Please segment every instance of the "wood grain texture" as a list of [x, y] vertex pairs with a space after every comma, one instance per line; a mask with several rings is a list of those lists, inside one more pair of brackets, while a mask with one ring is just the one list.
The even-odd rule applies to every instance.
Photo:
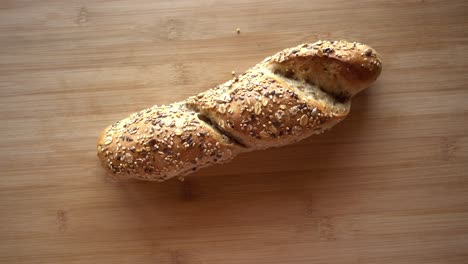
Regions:
[[[468, 74], [468, 5], [466, 1], [274, 1], [105, 1], [4, 1], [0, 2], [0, 210], [0, 263], [170, 263], [174, 264], [255, 263], [466, 263], [468, 243]], [[133, 181], [115, 182], [105, 177], [96, 157], [95, 142], [99, 132], [107, 125], [145, 107], [178, 101], [230, 79], [231, 71], [242, 72], [277, 50], [320, 39], [344, 39], [366, 43], [376, 49], [383, 59], [383, 74], [373, 87], [355, 99], [349, 118], [328, 133], [288, 147], [241, 155], [231, 163], [202, 170], [183, 182], [175, 180], [162, 184]]]

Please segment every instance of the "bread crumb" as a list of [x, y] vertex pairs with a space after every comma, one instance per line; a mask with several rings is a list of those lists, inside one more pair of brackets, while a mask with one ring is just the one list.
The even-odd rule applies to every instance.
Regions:
[[240, 28], [238, 28], [236, 30], [238, 35], [239, 33], [240, 35]]
[[230, 73], [234, 76], [235, 75], [235, 71], [233, 71]]

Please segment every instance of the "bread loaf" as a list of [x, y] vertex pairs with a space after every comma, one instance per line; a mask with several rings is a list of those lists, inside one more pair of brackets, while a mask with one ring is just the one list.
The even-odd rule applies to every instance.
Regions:
[[343, 41], [319, 41], [312, 44], [304, 44], [278, 52], [232, 80], [180, 102], [145, 109], [111, 125], [102, 132], [98, 140], [98, 156], [104, 167], [114, 174], [146, 180], [163, 181], [176, 176], [181, 177], [210, 165], [229, 161], [239, 153], [285, 145], [325, 131], [346, 117], [350, 109], [350, 99], [377, 79], [381, 71], [381, 62], [376, 52], [371, 48], [363, 44]]

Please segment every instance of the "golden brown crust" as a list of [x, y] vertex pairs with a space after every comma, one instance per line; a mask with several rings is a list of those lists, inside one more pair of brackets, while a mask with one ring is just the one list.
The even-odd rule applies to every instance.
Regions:
[[320, 41], [313, 44], [304, 44], [280, 52], [268, 58], [238, 77], [214, 88], [184, 101], [165, 106], [153, 106], [118, 122], [104, 130], [98, 140], [98, 155], [105, 168], [117, 175], [124, 175], [141, 179], [162, 181], [177, 176], [181, 177], [211, 164], [227, 162], [239, 153], [289, 144], [314, 134], [323, 132], [346, 117], [350, 108], [350, 98], [373, 82], [381, 72], [381, 63], [374, 50], [365, 45], [357, 43]]
[[350, 98], [369, 86], [373, 82], [377, 79], [381, 72], [381, 62], [375, 50], [366, 45], [360, 43], [343, 41], [319, 41], [312, 44], [303, 44], [293, 48], [287, 49], [272, 56], [266, 63], [270, 64], [273, 71], [277, 71], [287, 75], [293, 75], [315, 84], [324, 90], [341, 98], [346, 99]]
[[224, 162], [230, 160], [238, 151], [239, 147], [234, 144], [227, 138], [199, 119], [196, 113], [186, 108], [184, 104], [177, 103], [166, 106], [153, 106], [118, 122], [107, 128], [102, 132], [98, 140], [98, 155], [103, 165], [111, 172], [117, 175], [125, 175], [141, 179], [162, 181], [175, 176], [183, 176], [211, 164]]
[[196, 97], [188, 98], [187, 104], [209, 118], [224, 131], [228, 133], [235, 139], [249, 150], [261, 149], [289, 144], [315, 133], [321, 133], [324, 129], [323, 125], [333, 119], [341, 119], [342, 116], [334, 115], [326, 106], [317, 101], [309, 101], [298, 91], [283, 79], [257, 67], [255, 67], [239, 77], [233, 82], [229, 82]]

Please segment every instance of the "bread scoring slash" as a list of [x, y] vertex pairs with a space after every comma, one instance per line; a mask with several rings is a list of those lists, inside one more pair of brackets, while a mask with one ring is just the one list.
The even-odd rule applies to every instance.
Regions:
[[286, 145], [325, 131], [344, 119], [350, 111], [351, 98], [372, 84], [381, 73], [382, 64], [375, 50], [361, 43], [342, 41], [319, 41], [311, 44], [304, 44], [281, 51], [267, 58], [241, 75], [230, 80], [223, 84], [180, 102], [145, 109], [111, 125], [102, 132], [98, 140], [98, 156], [105, 168], [114, 175], [149, 180], [162, 181], [175, 177], [182, 177], [207, 166], [228, 162], [240, 153]]

